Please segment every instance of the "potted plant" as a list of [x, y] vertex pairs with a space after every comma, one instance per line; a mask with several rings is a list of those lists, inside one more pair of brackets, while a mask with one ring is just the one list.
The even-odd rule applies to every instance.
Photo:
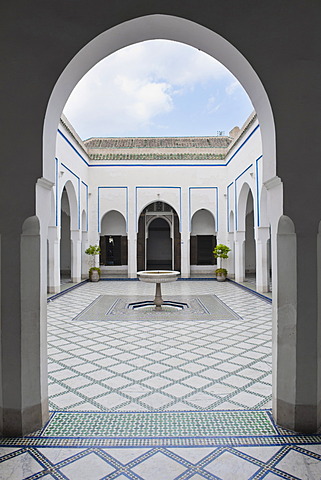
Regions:
[[89, 280], [93, 282], [97, 282], [100, 278], [101, 272], [100, 268], [95, 266], [95, 256], [100, 254], [101, 248], [97, 245], [90, 245], [85, 251], [86, 254], [90, 256], [89, 261], [89, 265], [91, 265], [90, 269], [89, 270]]
[[219, 263], [218, 267], [215, 272], [217, 280], [218, 281], [225, 281], [227, 276], [227, 270], [224, 268], [222, 268], [222, 264], [223, 260], [228, 258], [228, 254], [231, 250], [229, 247], [223, 244], [217, 244], [213, 251], [214, 257], [219, 259]]

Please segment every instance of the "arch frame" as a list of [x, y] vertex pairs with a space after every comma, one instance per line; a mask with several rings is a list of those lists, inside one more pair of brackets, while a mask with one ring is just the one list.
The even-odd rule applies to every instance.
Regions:
[[126, 235], [128, 231], [128, 226], [126, 218], [122, 212], [120, 210], [116, 209], [110, 209], [102, 214], [101, 216], [100, 214], [100, 220], [99, 229], [100, 235], [102, 235], [102, 231], [103, 221], [106, 216], [111, 213], [114, 212], [120, 215], [121, 216], [125, 226]]
[[44, 123], [43, 138], [43, 173], [45, 177], [54, 181], [54, 169], [49, 160], [54, 159], [55, 147], [53, 133], [57, 131], [60, 116], [70, 94], [77, 83], [92, 67], [104, 58], [118, 50], [127, 46], [147, 40], [158, 39], [165, 39], [184, 43], [203, 51], [216, 59], [232, 72], [242, 85], [250, 97], [261, 124], [263, 155], [270, 161], [264, 163], [263, 172], [263, 181], [273, 178], [276, 174], [275, 126], [271, 105], [262, 82], [251, 65], [238, 49], [222, 36], [207, 28], [195, 22], [182, 17], [162, 14], [152, 14], [128, 20], [108, 29], [86, 44], [70, 61], [56, 82], [48, 102]]
[[61, 226], [61, 204], [64, 190], [65, 188], [68, 200], [70, 209], [70, 230], [80, 230], [80, 210], [79, 199], [77, 195], [74, 183], [71, 179], [67, 179], [64, 183], [62, 183], [59, 189], [59, 198], [57, 204], [57, 214], [58, 226]]
[[[256, 218], [256, 214], [257, 206], [255, 190], [251, 185], [251, 183], [245, 180], [242, 184], [241, 188], [238, 191], [237, 199], [236, 200], [235, 231], [245, 231], [246, 212], [246, 208], [249, 195], [251, 193], [253, 200], [254, 218]], [[257, 227], [256, 223], [254, 226]]]
[[194, 212], [191, 216], [190, 221], [190, 231], [192, 235], [193, 223], [193, 219], [197, 213], [201, 212], [203, 210], [211, 216], [213, 220], [214, 231], [213, 235], [216, 235], [217, 233], [217, 222], [215, 216], [209, 209], [204, 208], [200, 208]]

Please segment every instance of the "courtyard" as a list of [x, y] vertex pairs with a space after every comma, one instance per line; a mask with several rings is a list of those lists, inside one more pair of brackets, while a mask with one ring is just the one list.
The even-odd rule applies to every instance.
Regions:
[[[271, 413], [272, 382], [271, 329], [271, 299], [231, 282], [220, 283], [212, 279], [182, 280], [163, 286], [163, 298], [184, 301], [189, 307], [183, 311], [153, 312], [149, 309], [134, 312], [127, 306], [133, 302], [153, 298], [154, 285], [136, 281], [107, 279], [98, 283], [84, 283], [76, 288], [67, 288], [64, 294], [48, 297], [48, 374], [51, 417], [47, 425], [40, 431], [22, 438], [3, 438], [0, 450], [0, 470], [2, 479], [45, 479], [96, 480], [104, 478], [123, 480], [221, 479], [225, 480], [260, 479], [273, 480], [280, 479], [321, 479], [321, 438], [317, 435], [301, 435], [281, 429], [274, 424]], [[102, 299], [104, 307], [96, 309]], [[254, 288], [250, 280], [247, 285]]]

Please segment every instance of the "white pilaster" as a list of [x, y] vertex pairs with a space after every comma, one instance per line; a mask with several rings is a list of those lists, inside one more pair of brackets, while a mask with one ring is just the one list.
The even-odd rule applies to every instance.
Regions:
[[245, 231], [238, 231], [234, 233], [235, 249], [235, 281], [238, 282], [244, 282], [245, 278]]
[[88, 263], [88, 256], [89, 255], [85, 254], [85, 250], [89, 247], [88, 232], [82, 232], [81, 252], [81, 275], [82, 279], [88, 278], [88, 272], [89, 268]]
[[183, 229], [181, 233], [181, 277], [184, 278], [189, 278], [190, 276], [190, 237], [189, 232], [185, 229]]
[[228, 238], [227, 245], [231, 250], [228, 255], [229, 255], [228, 259], [227, 260], [227, 268], [229, 276], [234, 277], [235, 275], [235, 253], [234, 236], [234, 232], [230, 232], [229, 234], [228, 232]]
[[256, 288], [259, 293], [264, 293], [269, 291], [269, 276], [268, 253], [268, 240], [270, 237], [270, 232], [268, 227], [259, 227], [255, 229], [256, 253]]
[[72, 282], [77, 283], [81, 281], [81, 231], [77, 229], [78, 230], [71, 230], [70, 234], [71, 242], [71, 278]]
[[60, 293], [60, 227], [52, 226], [48, 228], [48, 293]]
[[128, 189], [129, 200], [128, 213], [128, 222], [127, 226], [128, 242], [128, 278], [137, 278], [137, 218], [136, 220], [137, 209], [135, 193], [134, 189]]

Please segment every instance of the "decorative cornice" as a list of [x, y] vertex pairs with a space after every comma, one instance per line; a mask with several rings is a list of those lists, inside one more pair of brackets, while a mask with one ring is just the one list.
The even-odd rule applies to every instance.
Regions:
[[206, 153], [202, 154], [196, 153], [172, 154], [161, 153], [153, 154], [155, 153], [137, 154], [133, 153], [129, 154], [125, 153], [110, 154], [99, 154], [95, 153], [89, 155], [90, 159], [98, 161], [100, 160], [109, 161], [135, 160], [142, 161], [149, 161], [151, 160], [156, 161], [160, 160], [164, 161], [169, 160], [169, 161], [176, 160], [174, 161], [181, 160], [203, 161], [206, 160], [224, 160], [226, 156], [225, 154], [216, 154]]
[[232, 141], [231, 137], [223, 136], [217, 137], [132, 137], [134, 138], [128, 137], [120, 138], [116, 137], [100, 138], [93, 138], [83, 141], [87, 149], [127, 149], [138, 148], [138, 149], [153, 148], [161, 149], [174, 148], [227, 148]]
[[277, 176], [276, 176], [272, 178], [263, 183], [263, 184], [267, 190], [271, 190], [271, 189], [276, 187], [280, 185], [282, 185], [282, 180]]
[[48, 190], [51, 190], [54, 186], [55, 184], [47, 179], [43, 177], [42, 177], [38, 179], [36, 183], [40, 186]]
[[231, 142], [228, 148], [227, 154], [226, 155], [243, 139], [244, 135], [248, 132], [249, 128], [253, 125], [254, 121], [257, 119], [257, 115], [255, 111], [254, 110], [243, 126], [238, 136], [235, 140]]
[[60, 119], [61, 124], [63, 125], [72, 137], [77, 144], [81, 149], [82, 151], [88, 155], [88, 153], [85, 145], [82, 141], [78, 135], [74, 130], [73, 132], [73, 128], [66, 117], [62, 116]]

